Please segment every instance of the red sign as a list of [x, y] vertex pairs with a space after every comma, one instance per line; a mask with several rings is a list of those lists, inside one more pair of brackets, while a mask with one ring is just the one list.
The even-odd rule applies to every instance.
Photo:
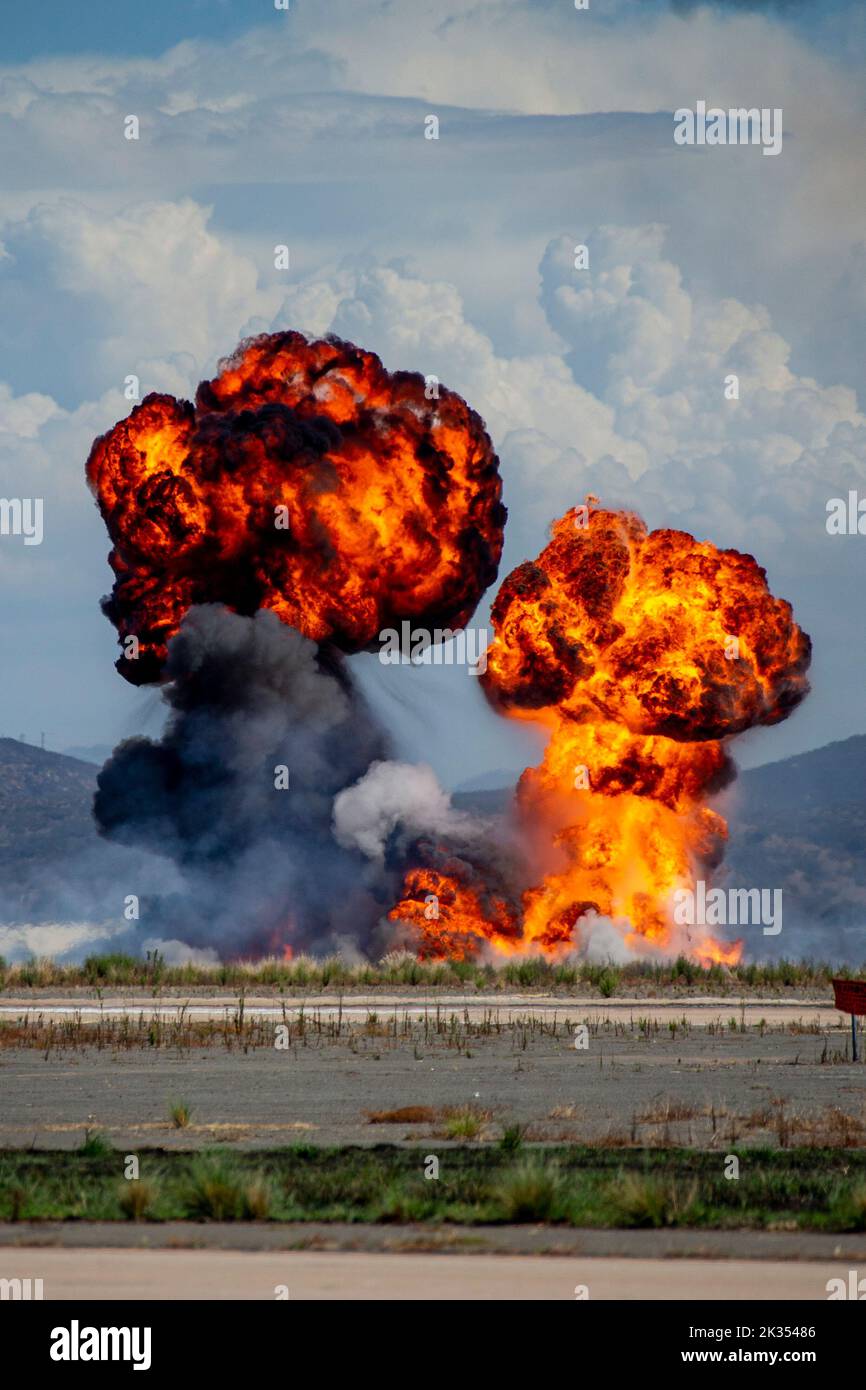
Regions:
[[841, 1011], [851, 1014], [866, 1015], [866, 981], [856, 981], [844, 979], [833, 979], [831, 982], [834, 988], [836, 1007]]

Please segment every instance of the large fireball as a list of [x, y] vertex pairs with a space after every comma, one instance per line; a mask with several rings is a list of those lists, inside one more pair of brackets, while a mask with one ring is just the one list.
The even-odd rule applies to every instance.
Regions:
[[197, 392], [195, 404], [152, 393], [92, 447], [86, 471], [113, 542], [114, 590], [103, 606], [123, 639], [136, 638], [137, 659], [120, 658], [117, 669], [136, 685], [160, 678], [168, 644], [190, 605], [217, 601], [244, 615], [267, 608], [306, 636], [349, 652], [375, 647], [380, 631], [406, 620], [429, 629], [462, 628], [497, 572], [505, 520], [497, 458], [479, 417], [460, 397], [414, 373], [388, 373], [376, 355], [334, 338], [310, 342], [298, 332], [283, 332], [246, 341]]
[[[719, 866], [728, 832], [724, 819], [704, 802], [734, 776], [725, 741], [749, 727], [782, 721], [808, 693], [809, 639], [794, 622], [790, 604], [769, 594], [765, 572], [753, 558], [668, 529], [649, 532], [638, 516], [584, 506], [553, 524], [551, 541], [536, 561], [522, 564], [505, 579], [491, 611], [495, 632], [481, 684], [500, 713], [544, 722], [550, 733], [542, 765], [524, 772], [518, 788], [518, 811], [535, 872], [519, 894], [503, 897], [501, 876], [480, 893], [462, 864], [449, 877], [423, 844], [391, 916], [414, 925], [424, 954], [450, 954], [452, 937], [461, 956], [489, 942], [501, 952], [539, 950], [554, 954], [580, 947], [589, 916], [610, 918], [631, 950], [684, 949], [702, 962], [736, 960], [741, 945], [716, 941], [699, 927], [685, 941], [674, 939], [671, 917], [672, 894]], [[428, 897], [435, 892], [439, 915], [431, 926]]]

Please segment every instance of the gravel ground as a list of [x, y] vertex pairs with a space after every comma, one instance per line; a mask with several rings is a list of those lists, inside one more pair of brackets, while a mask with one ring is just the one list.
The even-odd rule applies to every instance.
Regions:
[[[0, 1146], [78, 1147], [87, 1128], [99, 1127], [120, 1147], [206, 1145], [219, 1142], [259, 1148], [300, 1141], [319, 1143], [444, 1143], [440, 1124], [370, 1123], [369, 1113], [411, 1106], [444, 1107], [471, 1105], [485, 1113], [482, 1140], [498, 1138], [505, 1124], [527, 1124], [531, 1140], [719, 1146], [735, 1143], [866, 1143], [866, 1065], [845, 1060], [848, 1037], [843, 1019], [830, 1007], [820, 1011], [812, 1000], [740, 1006], [729, 1001], [648, 1002], [512, 999], [497, 1014], [499, 1030], [484, 1031], [483, 1013], [467, 1015], [462, 1005], [443, 1008], [441, 1032], [417, 1023], [418, 1000], [403, 997], [390, 1014], [377, 998], [378, 1022], [370, 1025], [368, 1004], [344, 1022], [339, 1039], [310, 1028], [283, 1051], [268, 1045], [229, 1051], [219, 1040], [207, 1048], [64, 1049], [0, 1048]], [[177, 1131], [168, 1118], [172, 1100], [182, 1100], [193, 1108], [190, 1128]], [[587, 1025], [586, 1048], [578, 1049], [564, 1019]], [[5, 1018], [22, 1006], [4, 998]], [[399, 1016], [400, 1025], [394, 1037], [389, 1022]]]

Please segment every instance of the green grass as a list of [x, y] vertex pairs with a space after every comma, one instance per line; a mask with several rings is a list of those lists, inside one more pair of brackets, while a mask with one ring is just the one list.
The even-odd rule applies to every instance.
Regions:
[[375, 963], [350, 964], [335, 954], [321, 960], [305, 955], [289, 961], [274, 957], [257, 960], [169, 966], [156, 951], [141, 959], [120, 952], [90, 956], [80, 965], [60, 964], [49, 959], [35, 959], [11, 965], [0, 959], [0, 989], [15, 991], [60, 987], [181, 989], [266, 987], [281, 991], [304, 990], [340, 991], [389, 987], [467, 989], [491, 993], [518, 988], [522, 990], [598, 992], [605, 998], [635, 989], [645, 993], [673, 989], [740, 995], [745, 991], [780, 993], [790, 989], [828, 990], [832, 975], [866, 978], [866, 965], [859, 969], [834, 968], [825, 962], [806, 960], [704, 967], [682, 956], [670, 961], [636, 961], [617, 966], [579, 961], [560, 963], [537, 957], [508, 961], [497, 967], [475, 961], [420, 960], [409, 951], [394, 951]]
[[0, 1154], [0, 1221], [229, 1221], [498, 1224], [527, 1222], [603, 1228], [793, 1229], [838, 1232], [866, 1231], [866, 1152], [827, 1149], [741, 1150], [740, 1180], [725, 1179], [725, 1155], [691, 1150], [603, 1150], [572, 1146], [523, 1146], [516, 1155], [497, 1146], [442, 1149], [437, 1180], [423, 1176], [429, 1145], [419, 1149], [384, 1146], [329, 1149], [306, 1146], [251, 1152], [140, 1150], [140, 1180], [123, 1181], [123, 1153], [8, 1151]]
[[110, 1141], [99, 1131], [94, 1129], [85, 1131], [85, 1137], [80, 1148], [80, 1152], [83, 1156], [91, 1158], [99, 1158], [113, 1153], [113, 1147]]
[[186, 1184], [179, 1197], [188, 1215], [193, 1219], [228, 1221], [237, 1219], [243, 1214], [244, 1198], [243, 1173], [234, 1156], [218, 1152], [195, 1155], [190, 1164]]
[[452, 1109], [445, 1118], [444, 1127], [444, 1136], [451, 1140], [474, 1140], [480, 1137], [489, 1118], [489, 1113], [469, 1104]]
[[192, 1112], [191, 1107], [184, 1101], [178, 1100], [170, 1102], [169, 1109], [169, 1116], [175, 1128], [180, 1129], [184, 1129], [188, 1127], [190, 1123]]
[[572, 1193], [558, 1163], [539, 1154], [531, 1154], [500, 1174], [492, 1188], [492, 1195], [505, 1221], [512, 1223], [541, 1222], [548, 1223], [567, 1222], [572, 1212]]

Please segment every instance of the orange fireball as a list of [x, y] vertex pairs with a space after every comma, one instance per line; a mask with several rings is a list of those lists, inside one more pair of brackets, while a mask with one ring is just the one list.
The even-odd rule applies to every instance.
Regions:
[[381, 631], [407, 620], [429, 630], [462, 628], [496, 574], [505, 518], [497, 459], [479, 416], [456, 394], [413, 373], [388, 373], [376, 355], [334, 338], [310, 342], [298, 332], [284, 332], [251, 339], [220, 365], [220, 375], [198, 387], [195, 404], [152, 393], [92, 447], [86, 472], [112, 539], [115, 586], [104, 607], [126, 645], [117, 669], [136, 685], [159, 678], [168, 645], [187, 609], [194, 603], [220, 602], [245, 615], [265, 607], [312, 639], [351, 652], [374, 647]]
[[672, 894], [721, 862], [727, 824], [704, 802], [735, 775], [723, 741], [747, 728], [783, 720], [808, 693], [809, 639], [793, 621], [791, 606], [769, 594], [765, 572], [753, 558], [668, 529], [649, 532], [637, 515], [584, 506], [553, 524], [551, 541], [536, 561], [522, 564], [505, 579], [491, 611], [495, 634], [482, 683], [492, 705], [507, 716], [542, 721], [551, 732], [543, 762], [520, 779], [516, 801], [524, 835], [541, 870], [505, 913], [466, 912], [465, 894], [439, 892], [440, 916], [434, 931], [418, 919], [416, 881], [408, 875], [402, 900], [390, 915], [419, 925], [423, 949], [447, 955], [451, 930], [465, 955], [467, 933], [502, 950], [526, 949], [559, 954], [582, 944], [581, 920], [607, 916], [632, 950], [684, 949], [706, 964], [738, 960], [741, 943], [717, 943], [699, 926], [687, 940], [673, 939]]

